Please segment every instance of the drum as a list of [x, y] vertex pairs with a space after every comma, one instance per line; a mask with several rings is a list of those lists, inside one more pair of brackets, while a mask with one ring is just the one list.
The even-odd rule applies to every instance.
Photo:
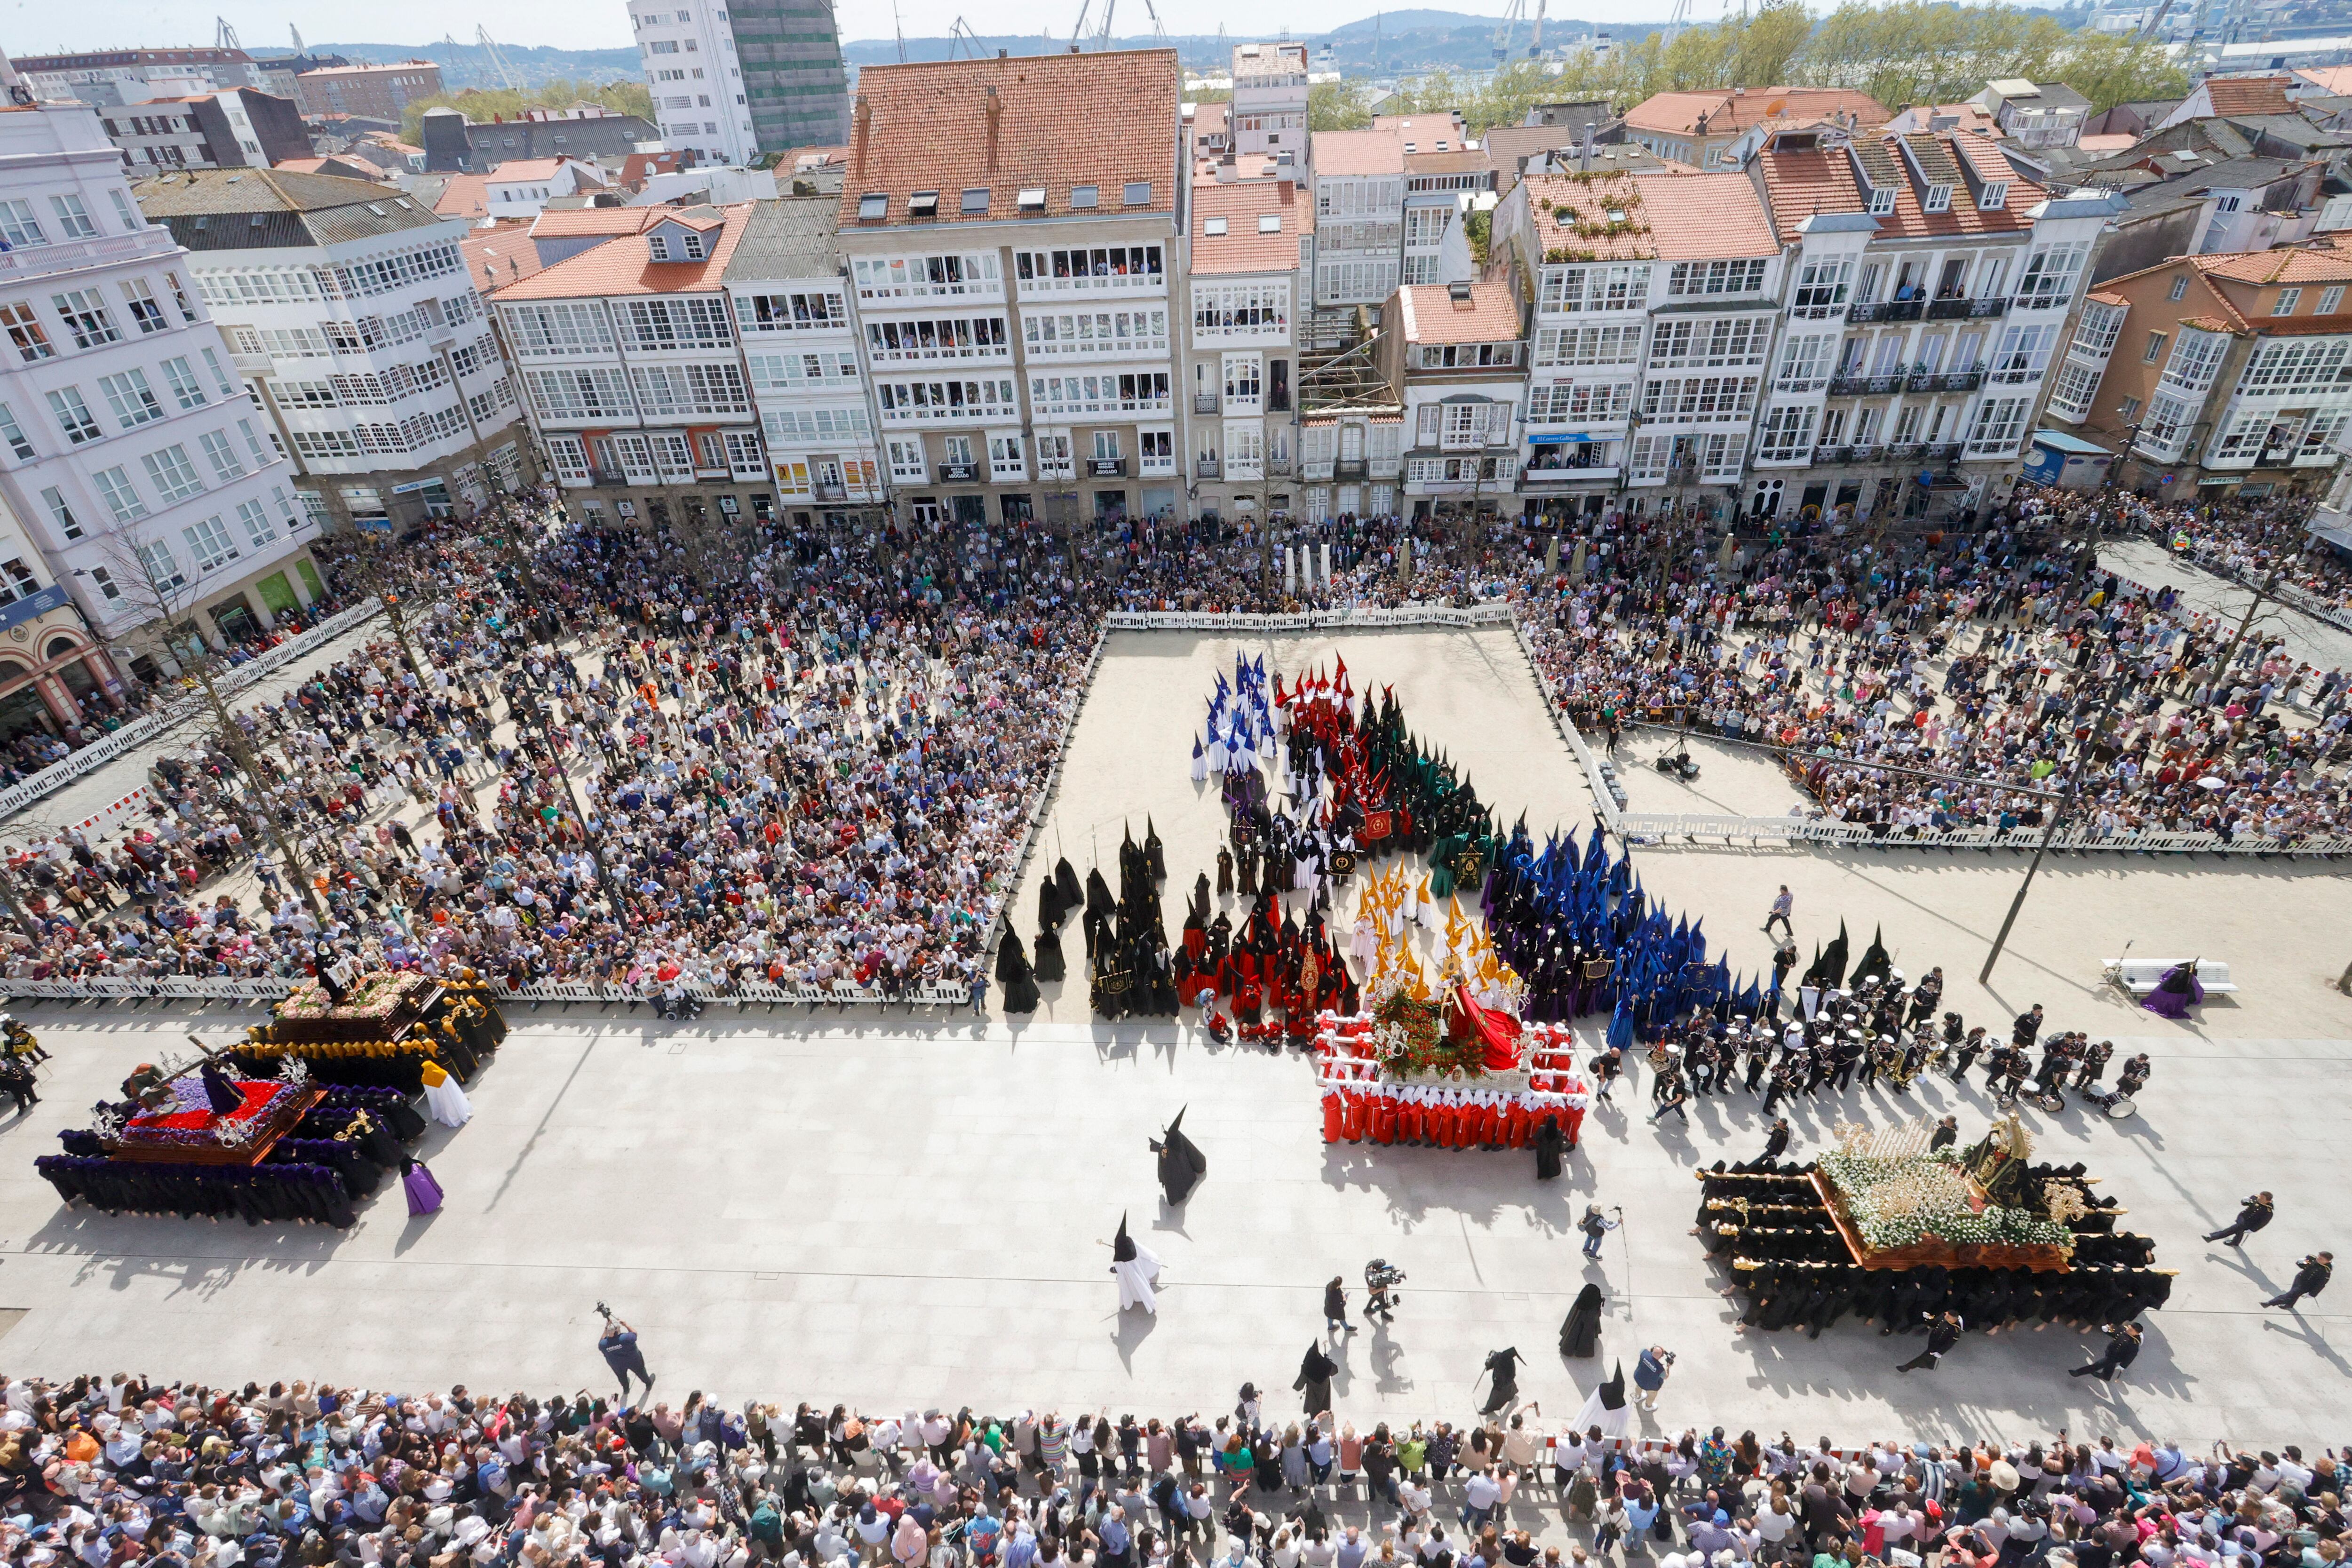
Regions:
[[2125, 1119], [2136, 1113], [2136, 1104], [2131, 1097], [2119, 1094], [2105, 1101], [2105, 1114], [2111, 1119]]

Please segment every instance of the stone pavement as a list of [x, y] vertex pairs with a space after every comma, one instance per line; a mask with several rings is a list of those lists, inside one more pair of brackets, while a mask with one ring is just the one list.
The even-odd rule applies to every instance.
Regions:
[[[134, 1365], [158, 1375], [323, 1377], [383, 1386], [601, 1387], [593, 1303], [604, 1299], [639, 1327], [664, 1388], [782, 1399], [1217, 1413], [1253, 1378], [1276, 1410], [1319, 1317], [1322, 1281], [1386, 1256], [1411, 1273], [1395, 1326], [1349, 1342], [1337, 1406], [1346, 1419], [1465, 1414], [1485, 1352], [1512, 1343], [1530, 1357], [1522, 1388], [1553, 1417], [1570, 1414], [1610, 1363], [1655, 1342], [1681, 1354], [1653, 1433], [1717, 1423], [1769, 1436], [2044, 1436], [2052, 1427], [2312, 1444], [2334, 1439], [2352, 1331], [2335, 1292], [2294, 1317], [2256, 1308], [2308, 1249], [2341, 1243], [2340, 1084], [2352, 1050], [2351, 1005], [2327, 984], [2346, 960], [2343, 880], [2326, 868], [2172, 857], [2058, 857], [2046, 865], [1989, 991], [1974, 976], [2024, 866], [2017, 855], [1904, 851], [1842, 858], [1814, 849], [1637, 851], [1644, 885], [1754, 968], [1769, 952], [1755, 923], [1785, 880], [1806, 952], [1845, 918], [1858, 950], [1879, 926], [1904, 968], [1946, 967], [1948, 1005], [1994, 1027], [2032, 1001], [2157, 1063], [2135, 1121], [2028, 1114], [2048, 1158], [2086, 1163], [2181, 1278], [2128, 1379], [2110, 1392], [2063, 1375], [2090, 1347], [2069, 1331], [1971, 1338], [1931, 1376], [1892, 1372], [1912, 1349], [1847, 1322], [1822, 1338], [1735, 1334], [1721, 1280], [1691, 1236], [1697, 1165], [1754, 1154], [1764, 1128], [1747, 1097], [1699, 1105], [1689, 1126], [1646, 1127], [1646, 1075], [1596, 1117], [1564, 1183], [1538, 1186], [1529, 1155], [1323, 1146], [1310, 1068], [1299, 1058], [1210, 1044], [1187, 1026], [1097, 1025], [1085, 1017], [1082, 968], [1031, 1019], [841, 1018], [720, 1008], [696, 1025], [522, 1009], [509, 1046], [472, 1088], [476, 1120], [424, 1150], [450, 1196], [440, 1215], [411, 1221], [388, 1188], [350, 1233], [105, 1215], [61, 1206], [30, 1164], [131, 1068], [196, 1032], [220, 1041], [255, 1015], [121, 1006], [20, 1009], [59, 1053], [37, 1109], [0, 1121], [0, 1308], [26, 1310], [0, 1342], [0, 1366], [59, 1373]], [[1150, 814], [1167, 844], [1171, 930], [1196, 870], [1213, 867], [1217, 803], [1187, 778], [1191, 732], [1231, 645], [1172, 633], [1119, 638], [1083, 712], [1051, 820], [1079, 873]], [[1339, 644], [1359, 685], [1394, 682], [1412, 722], [1461, 762], [1507, 816], [1584, 831], [1587, 793], [1507, 634], [1350, 636]], [[2175, 1026], [2098, 985], [2099, 963], [2131, 939], [2136, 955], [2223, 957], [2246, 990]], [[1820, 1148], [1835, 1122], [1953, 1109], [1971, 1137], [1990, 1112], [1980, 1090], [1931, 1083], [1913, 1100], [1862, 1091], [1797, 1110], [1800, 1152]], [[1105, 1246], [1123, 1211], [1168, 1267], [1160, 1317], [1117, 1313]], [[1145, 1139], [1181, 1107], [1212, 1171], [1182, 1214], [1162, 1212]], [[1612, 1292], [1601, 1365], [1556, 1356], [1557, 1323], [1588, 1276]], [[2281, 1218], [2242, 1254], [2199, 1242], [2258, 1186], [2279, 1194]], [[1569, 1228], [1585, 1201], [1623, 1205], [1628, 1222], [1589, 1273]], [[1013, 907], [1034, 931], [1034, 866]]]
[[[636, 1325], [665, 1389], [785, 1400], [1215, 1414], [1252, 1378], [1281, 1410], [1301, 1351], [1319, 1330], [1322, 1282], [1383, 1256], [1409, 1271], [1395, 1325], [1349, 1341], [1335, 1408], [1349, 1420], [1465, 1414], [1486, 1352], [1507, 1343], [1528, 1354], [1523, 1391], [1556, 1417], [1576, 1409], [1597, 1370], [1556, 1355], [1557, 1325], [1588, 1277], [1612, 1293], [1601, 1367], [1662, 1342], [1680, 1360], [1651, 1433], [1707, 1424], [1839, 1437], [2137, 1432], [2310, 1445], [2337, 1438], [2351, 1327], [2333, 1292], [2294, 1316], [2256, 1309], [2307, 1248], [2340, 1243], [2342, 1041], [2120, 1037], [2157, 1056], [2157, 1080], [2132, 1122], [2029, 1113], [2048, 1158], [2085, 1161], [2181, 1279], [2128, 1380], [2107, 1391], [2063, 1376], [2092, 1347], [2071, 1331], [1970, 1338], [1933, 1376], [1893, 1372], [1915, 1346], [1846, 1321], [1822, 1337], [1735, 1332], [1721, 1279], [1691, 1236], [1698, 1163], [1754, 1153], [1763, 1127], [1745, 1096], [1701, 1105], [1689, 1127], [1648, 1128], [1641, 1085], [1595, 1114], [1564, 1182], [1538, 1186], [1529, 1154], [1323, 1145], [1310, 1068], [1301, 1058], [1208, 1045], [1188, 1029], [885, 1021], [844, 1029], [756, 1014], [682, 1026], [527, 1017], [472, 1089], [473, 1122], [430, 1132], [424, 1152], [449, 1197], [439, 1215], [411, 1220], [387, 1185], [351, 1232], [106, 1215], [61, 1206], [29, 1167], [128, 1067], [182, 1038], [184, 1014], [34, 1015], [59, 1059], [33, 1113], [0, 1125], [0, 1306], [28, 1310], [0, 1343], [0, 1367], [57, 1374], [124, 1368], [220, 1380], [303, 1376], [399, 1387], [601, 1387], [593, 1305], [602, 1299]], [[1798, 1110], [1799, 1151], [1817, 1149], [1833, 1121], [1954, 1108], [1972, 1135], [1990, 1110], [1980, 1090], [1929, 1084], [1914, 1101], [1864, 1092]], [[1106, 1245], [1122, 1214], [1165, 1264], [1160, 1315], [1117, 1314]], [[1181, 1215], [1160, 1206], [1145, 1139], [1181, 1107], [1210, 1173]], [[2242, 1253], [2199, 1243], [2254, 1187], [2277, 1191], [2281, 1218]], [[1569, 1226], [1587, 1200], [1624, 1208], [1601, 1265], [1585, 1266]]]

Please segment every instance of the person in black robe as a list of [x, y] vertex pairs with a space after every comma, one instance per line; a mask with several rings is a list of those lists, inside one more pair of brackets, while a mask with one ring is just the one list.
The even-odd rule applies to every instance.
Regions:
[[1339, 1369], [1339, 1363], [1316, 1342], [1310, 1342], [1293, 1386], [1304, 1394], [1304, 1413], [1311, 1418], [1328, 1413], [1332, 1405], [1332, 1380]]
[[1556, 1116], [1548, 1113], [1537, 1130], [1533, 1141], [1536, 1158], [1536, 1173], [1538, 1180], [1553, 1180], [1562, 1175], [1567, 1141]]
[[1003, 989], [1002, 1010], [1008, 1015], [1034, 1013], [1039, 1003], [1040, 997], [1034, 973], [1016, 930], [1007, 929], [998, 947], [995, 961], [995, 978]]
[[1059, 983], [1066, 976], [1066, 962], [1056, 932], [1051, 926], [1042, 926], [1035, 938], [1033, 971], [1036, 980], [1045, 983]]
[[1057, 902], [1065, 914], [1084, 905], [1087, 900], [1087, 896], [1070, 862], [1064, 857], [1057, 860], [1054, 879], [1057, 888]]
[[1205, 1156], [1181, 1131], [1182, 1110], [1167, 1127], [1161, 1139], [1149, 1141], [1149, 1147], [1158, 1157], [1158, 1174], [1167, 1204], [1172, 1207], [1182, 1205], [1206, 1171]]
[[1061, 902], [1059, 886], [1050, 874], [1041, 879], [1038, 889], [1037, 920], [1041, 930], [1049, 931], [1057, 928], [1066, 911]]
[[207, 1059], [200, 1069], [200, 1079], [211, 1111], [216, 1116], [226, 1116], [240, 1109], [245, 1101], [244, 1092], [216, 1061]]
[[1516, 1366], [1523, 1359], [1515, 1347], [1494, 1351], [1485, 1359], [1485, 1369], [1491, 1375], [1492, 1386], [1486, 1404], [1482, 1407], [1482, 1414], [1496, 1414], [1517, 1401]]
[[1603, 1293], [1598, 1283], [1587, 1282], [1576, 1299], [1559, 1331], [1560, 1353], [1564, 1356], [1582, 1358], [1597, 1355], [1601, 1325]]
[[1144, 864], [1151, 881], [1163, 883], [1167, 879], [1163, 845], [1149, 815], [1147, 820], [1147, 836], [1143, 847]]

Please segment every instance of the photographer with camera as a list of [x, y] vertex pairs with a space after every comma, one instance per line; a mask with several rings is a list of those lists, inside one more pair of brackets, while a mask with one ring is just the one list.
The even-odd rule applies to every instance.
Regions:
[[637, 1335], [631, 1325], [615, 1318], [607, 1306], [600, 1300], [595, 1307], [604, 1321], [604, 1331], [597, 1342], [598, 1350], [619, 1382], [621, 1400], [627, 1401], [632, 1373], [642, 1381], [645, 1394], [650, 1394], [655, 1379], [646, 1367], [637, 1343]]
[[1633, 1376], [1633, 1381], [1638, 1391], [1635, 1405], [1643, 1411], [1654, 1411], [1659, 1394], [1675, 1360], [1675, 1353], [1654, 1344], [1641, 1352]]
[[1406, 1280], [1406, 1272], [1391, 1265], [1384, 1259], [1375, 1258], [1365, 1266], [1364, 1278], [1368, 1294], [1363, 1314], [1368, 1322], [1377, 1316], [1384, 1324], [1392, 1319], [1395, 1296], [1394, 1288]]

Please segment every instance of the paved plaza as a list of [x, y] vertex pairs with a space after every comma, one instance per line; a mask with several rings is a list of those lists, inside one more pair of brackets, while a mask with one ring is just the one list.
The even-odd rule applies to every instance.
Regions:
[[[227, 1008], [20, 1007], [56, 1052], [38, 1108], [0, 1120], [0, 1368], [58, 1374], [121, 1367], [219, 1380], [305, 1376], [383, 1386], [603, 1387], [593, 1305], [604, 1300], [638, 1327], [663, 1393], [922, 1405], [1217, 1413], [1247, 1377], [1281, 1410], [1328, 1279], [1386, 1256], [1411, 1274], [1394, 1329], [1348, 1342], [1336, 1406], [1347, 1417], [1461, 1415], [1486, 1351], [1517, 1345], [1526, 1395], [1564, 1417], [1611, 1364], [1655, 1342], [1680, 1356], [1651, 1433], [1717, 1423], [1772, 1435], [2037, 1436], [2055, 1428], [2317, 1445], [2339, 1437], [2352, 1298], [2333, 1291], [2294, 1316], [2256, 1308], [2312, 1247], [2344, 1247], [2341, 1085], [2352, 1051], [2352, 1005], [2330, 984], [2352, 953], [2352, 899], [2330, 867], [2168, 857], [2059, 857], [2046, 865], [1988, 990], [1975, 975], [2025, 864], [2015, 853], [1637, 850], [1643, 885], [1752, 972], [1769, 956], [1758, 925], [1776, 887], [1790, 884], [1804, 951], [1847, 921], [1858, 952], [1876, 928], [1907, 973], [1945, 966], [1948, 1005], [1996, 1030], [2030, 1003], [2156, 1063], [2135, 1120], [2026, 1113], [2046, 1159], [2084, 1162], [2180, 1277], [2137, 1364], [2111, 1392], [2063, 1374], [2089, 1347], [2068, 1330], [1969, 1337], [1935, 1374], [1895, 1373], [1918, 1344], [1846, 1321], [1821, 1337], [1735, 1332], [1723, 1279], [1691, 1235], [1697, 1165], [1753, 1156], [1764, 1131], [1752, 1098], [1696, 1102], [1690, 1126], [1647, 1127], [1647, 1069], [1592, 1118], [1565, 1182], [1538, 1185], [1531, 1155], [1323, 1145], [1311, 1068], [1300, 1057], [1213, 1044], [1189, 1026], [1089, 1021], [1076, 922], [1064, 928], [1074, 973], [1034, 1018], [828, 1017], [719, 1007], [697, 1024], [517, 1008], [508, 1046], [470, 1088], [475, 1120], [422, 1146], [449, 1200], [440, 1214], [412, 1221], [387, 1185], [351, 1231], [122, 1217], [62, 1207], [31, 1165], [137, 1062], [259, 1019]], [[1359, 689], [1393, 683], [1413, 729], [1464, 766], [1505, 817], [1586, 831], [1590, 796], [1508, 630], [1243, 644], [1172, 633], [1116, 637], [1079, 719], [1038, 860], [1066, 853], [1081, 874], [1150, 816], [1166, 846], [1171, 934], [1195, 872], [1214, 869], [1217, 800], [1187, 778], [1192, 731], [1237, 646], [1286, 671], [1343, 653]], [[2130, 940], [2137, 956], [2224, 958], [2243, 991], [2175, 1026], [2099, 986], [2099, 963]], [[1971, 1138], [1990, 1113], [1983, 1092], [1934, 1081], [1911, 1099], [1860, 1089], [1795, 1110], [1799, 1157], [1822, 1148], [1834, 1122], [1955, 1110]], [[1117, 1313], [1106, 1244], [1123, 1212], [1166, 1265], [1159, 1317]], [[1144, 1140], [1181, 1107], [1212, 1168], [1181, 1215], [1162, 1209]], [[1601, 1363], [1561, 1361], [1559, 1321], [1588, 1278], [1612, 1293]], [[2257, 1186], [2278, 1193], [2279, 1219], [2242, 1253], [2200, 1243]], [[1627, 1223], [1589, 1268], [1568, 1229], [1586, 1201], [1623, 1206]], [[1625, 758], [1636, 810], [1664, 810], [1633, 752]], [[1034, 931], [1034, 860], [1013, 903], [1024, 939]]]

